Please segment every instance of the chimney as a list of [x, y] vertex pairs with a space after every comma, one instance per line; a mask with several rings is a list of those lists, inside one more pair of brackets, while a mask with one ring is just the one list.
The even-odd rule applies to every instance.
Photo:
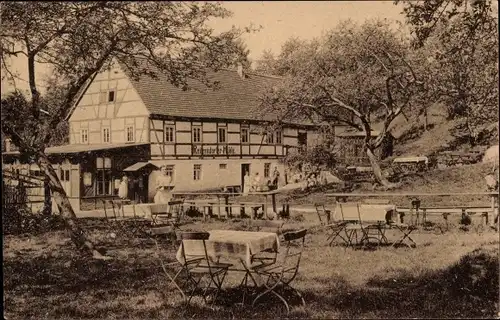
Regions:
[[244, 79], [245, 77], [243, 70], [243, 68], [242, 63], [239, 62], [237, 66], [237, 72], [240, 77], [240, 78]]

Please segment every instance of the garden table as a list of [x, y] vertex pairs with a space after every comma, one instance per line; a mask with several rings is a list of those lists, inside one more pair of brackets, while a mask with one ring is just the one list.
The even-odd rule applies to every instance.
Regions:
[[[256, 286], [261, 286], [263, 283], [259, 276], [255, 274], [253, 275], [252, 257], [257, 254], [267, 250], [278, 252], [279, 248], [279, 238], [276, 233], [268, 232], [234, 231], [235, 230], [211, 230], [209, 240], [205, 241], [208, 256], [215, 261], [222, 257], [231, 260], [238, 259], [241, 263], [244, 269], [234, 269], [231, 271], [244, 271], [245, 275], [240, 287], [246, 286], [246, 280], [249, 276]], [[195, 240], [183, 240], [186, 256], [200, 256], [204, 255], [203, 242]], [[183, 263], [182, 247], [179, 247], [176, 257], [179, 262]], [[243, 304], [245, 299], [246, 287], [243, 296]]]
[[[206, 243], [208, 255], [215, 260], [221, 257], [232, 259], [239, 259], [246, 268], [251, 268], [252, 262], [252, 256], [266, 250], [279, 250], [279, 238], [276, 233], [268, 232], [236, 231], [234, 230], [212, 230], [208, 241]], [[187, 256], [196, 256], [204, 254], [203, 242], [195, 240], [183, 240]], [[182, 258], [181, 247], [177, 252], [177, 259], [182, 263]]]

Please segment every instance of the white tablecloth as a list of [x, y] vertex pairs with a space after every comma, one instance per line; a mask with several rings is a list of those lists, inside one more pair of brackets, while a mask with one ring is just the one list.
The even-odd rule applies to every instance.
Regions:
[[[206, 242], [208, 256], [214, 260], [220, 257], [231, 258], [236, 258], [242, 260], [247, 266], [251, 266], [252, 256], [267, 249], [279, 250], [279, 238], [276, 233], [262, 232], [236, 231], [230, 230], [211, 230], [209, 239]], [[204, 256], [203, 242], [199, 240], [183, 240], [186, 256]], [[180, 245], [176, 256], [178, 261], [183, 262], [182, 248]]]

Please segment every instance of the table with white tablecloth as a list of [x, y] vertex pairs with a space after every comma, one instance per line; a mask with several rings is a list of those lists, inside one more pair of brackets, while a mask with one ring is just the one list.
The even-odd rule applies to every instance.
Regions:
[[[221, 257], [232, 259], [240, 259], [248, 268], [252, 263], [252, 256], [266, 250], [279, 250], [279, 238], [276, 233], [243, 231], [225, 230], [211, 230], [209, 239], [205, 241], [207, 249], [207, 253], [209, 257], [215, 260]], [[186, 256], [204, 256], [203, 242], [199, 240], [183, 240], [185, 252]], [[182, 248], [180, 246], [177, 252], [177, 261], [183, 262]]]

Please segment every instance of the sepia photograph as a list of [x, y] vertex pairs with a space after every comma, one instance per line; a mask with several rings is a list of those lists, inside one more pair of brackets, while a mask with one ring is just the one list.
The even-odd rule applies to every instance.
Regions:
[[461, 319], [500, 319], [499, 260], [499, 56], [498, 1], [488, 0], [306, 1], [0, 1], [1, 139], [2, 153], [3, 319], [8, 319]]

